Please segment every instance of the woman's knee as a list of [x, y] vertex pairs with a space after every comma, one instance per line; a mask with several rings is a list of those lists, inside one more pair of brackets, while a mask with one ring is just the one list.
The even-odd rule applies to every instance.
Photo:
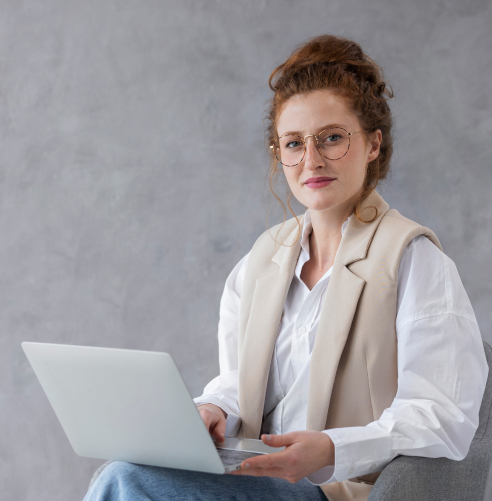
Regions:
[[118, 461], [114, 461], [107, 466], [101, 473], [87, 494], [83, 501], [93, 501], [118, 499], [122, 499], [136, 488], [141, 481], [142, 472], [144, 467], [135, 464]]
[[133, 479], [138, 475], [138, 465], [121, 461], [113, 461], [103, 470], [97, 480], [97, 481], [101, 480], [115, 482], [120, 482], [124, 483]]

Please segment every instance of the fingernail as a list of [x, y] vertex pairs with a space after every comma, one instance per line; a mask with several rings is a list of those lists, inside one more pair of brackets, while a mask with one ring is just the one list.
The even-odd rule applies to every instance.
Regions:
[[246, 469], [250, 468], [250, 463], [246, 463], [244, 467]]
[[267, 435], [269, 434], [265, 435], [265, 437], [267, 441], [271, 441], [271, 435]]

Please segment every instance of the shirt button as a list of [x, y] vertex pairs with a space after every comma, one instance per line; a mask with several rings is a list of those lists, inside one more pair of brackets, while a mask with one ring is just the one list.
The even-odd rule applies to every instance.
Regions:
[[372, 463], [370, 466], [370, 468], [371, 470], [375, 470], [377, 467], [376, 463]]
[[355, 469], [354, 471], [354, 467], [351, 467], [348, 471], [349, 476], [350, 474], [354, 473]]
[[302, 336], [303, 335], [306, 333], [306, 328], [304, 326], [300, 326], [302, 327], [299, 327], [297, 333], [298, 331], [298, 335]]

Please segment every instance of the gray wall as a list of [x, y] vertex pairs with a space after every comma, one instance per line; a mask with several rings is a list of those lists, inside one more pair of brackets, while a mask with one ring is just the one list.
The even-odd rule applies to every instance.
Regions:
[[0, 499], [9, 500], [60, 501], [82, 499], [91, 473], [100, 462], [75, 456], [19, 346], [25, 340], [171, 351], [195, 397], [218, 370], [216, 333], [220, 295], [228, 273], [266, 226], [265, 213], [270, 210], [270, 225], [282, 217], [269, 198], [264, 176], [267, 167], [262, 122], [269, 73], [296, 45], [312, 36], [328, 32], [355, 38], [383, 67], [395, 91], [396, 150], [393, 176], [381, 192], [392, 207], [436, 231], [446, 253], [455, 261], [476, 313], [483, 337], [492, 343], [492, 269], [490, 265], [492, 238], [491, 170], [492, 96], [492, 3], [488, 0], [353, 1], [141, 0], [67, 2], [60, 0], [1, 0], [0, 7], [0, 430]]

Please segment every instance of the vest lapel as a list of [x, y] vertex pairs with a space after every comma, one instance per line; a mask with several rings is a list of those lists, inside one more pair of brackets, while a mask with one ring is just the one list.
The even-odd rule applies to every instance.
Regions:
[[368, 218], [372, 216], [370, 207], [376, 207], [378, 211], [378, 218], [370, 223], [361, 223], [355, 216], [351, 217], [344, 233], [336, 255], [331, 276], [327, 289], [321, 313], [316, 337], [311, 357], [306, 429], [321, 431], [325, 428], [332, 391], [340, 358], [348, 337], [359, 299], [365, 284], [364, 280], [352, 273], [347, 266], [351, 263], [365, 258], [374, 234], [382, 218], [389, 208], [388, 204], [383, 200], [377, 192], [373, 191], [361, 206], [363, 216]]
[[346, 267], [339, 262], [335, 261], [326, 293], [320, 318], [316, 337], [311, 356], [307, 415], [306, 426], [308, 430], [322, 431], [325, 427], [332, 390], [339, 361], [348, 336], [359, 298], [365, 284], [364, 280], [356, 276]]
[[[296, 239], [298, 235], [298, 225], [294, 229], [271, 260], [278, 264], [278, 268], [273, 272], [257, 279], [242, 348], [239, 366], [239, 378], [241, 382], [239, 394], [239, 403], [241, 411], [242, 425], [239, 436], [258, 439], [260, 433], [267, 382], [274, 347], [277, 337], [284, 305], [300, 252], [300, 237]], [[303, 224], [303, 216], [299, 222]]]

